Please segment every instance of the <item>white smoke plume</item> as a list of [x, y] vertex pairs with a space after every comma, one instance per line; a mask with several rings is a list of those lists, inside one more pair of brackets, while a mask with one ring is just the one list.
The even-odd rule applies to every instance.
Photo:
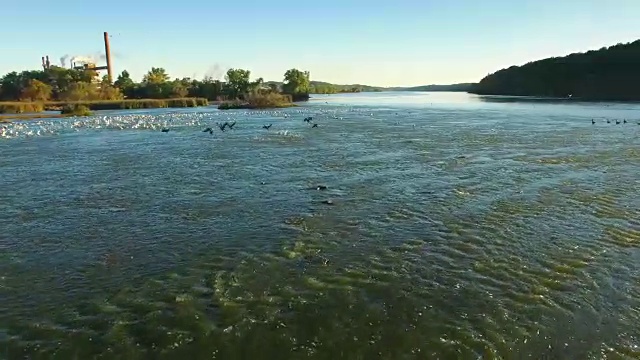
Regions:
[[81, 64], [94, 63], [95, 65], [96, 61], [93, 57], [89, 56], [75, 55], [77, 56], [72, 57], [71, 60], [74, 63]]

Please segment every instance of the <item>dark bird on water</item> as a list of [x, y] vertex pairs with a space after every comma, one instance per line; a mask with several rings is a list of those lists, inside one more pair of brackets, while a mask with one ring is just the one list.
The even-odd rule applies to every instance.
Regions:
[[610, 120], [608, 119], [605, 121], [608, 123], [610, 123]]
[[592, 125], [595, 124], [595, 120], [593, 118], [592, 121]]
[[616, 125], [620, 124], [620, 121], [618, 120], [616, 120]]
[[269, 130], [272, 125], [273, 124], [269, 124], [267, 127], [267, 125], [263, 125], [263, 128], [267, 130]]
[[233, 129], [233, 126], [237, 123], [234, 121], [233, 123], [229, 124], [226, 125], [229, 127], [229, 129]]
[[164, 128], [160, 130], [162, 131], [161, 132], [165, 133], [170, 131], [170, 129], [168, 128]]
[[317, 122], [316, 124], [315, 122], [312, 126], [312, 128], [317, 128], [318, 126]]
[[205, 129], [204, 128], [203, 132], [210, 132], [208, 133], [213, 134], [213, 132], [212, 128], [209, 127]]
[[625, 120], [624, 118], [623, 123], [626, 124], [627, 122], [626, 118]]
[[225, 129], [228, 125], [228, 122], [225, 122], [225, 123], [221, 125], [219, 124], [216, 125], [219, 127], [221, 131], [225, 131]]
[[307, 117], [302, 121], [307, 122], [309, 122], [313, 120], [313, 118], [311, 117]]

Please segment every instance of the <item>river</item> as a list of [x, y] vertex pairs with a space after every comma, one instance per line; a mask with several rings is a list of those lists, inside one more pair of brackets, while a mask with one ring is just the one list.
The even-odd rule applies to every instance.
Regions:
[[[317, 96], [304, 106], [276, 111], [219, 111], [213, 108], [104, 112], [88, 118], [44, 119], [3, 125], [0, 149], [0, 358], [108, 359], [139, 359], [500, 359], [630, 359], [640, 357], [640, 125], [640, 104], [519, 101], [457, 93], [365, 93]], [[215, 123], [236, 122], [234, 129], [221, 132]], [[303, 121], [309, 115], [318, 128]]]

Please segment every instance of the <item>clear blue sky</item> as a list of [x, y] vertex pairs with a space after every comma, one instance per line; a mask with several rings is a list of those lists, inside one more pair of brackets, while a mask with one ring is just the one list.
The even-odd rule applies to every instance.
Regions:
[[102, 32], [110, 32], [115, 72], [127, 69], [137, 80], [152, 66], [165, 68], [172, 77], [218, 75], [230, 67], [248, 68], [254, 77], [262, 77], [266, 80], [281, 80], [284, 72], [293, 67], [310, 71], [312, 79], [340, 83], [358, 83], [386, 86], [477, 81], [489, 73], [514, 64], [640, 39], [640, 0], [347, 0], [297, 1], [287, 0], [264, 1], [252, 0], [228, 1], [196, 0], [175, 1], [117, 0], [107, 1], [104, 8], [97, 7], [100, 2], [80, 1], [23, 0], [2, 2], [0, 32], [2, 36], [0, 55], [0, 74], [15, 70], [34, 69], [40, 66], [42, 56], [47, 54], [56, 65], [62, 55], [92, 55], [103, 51]]

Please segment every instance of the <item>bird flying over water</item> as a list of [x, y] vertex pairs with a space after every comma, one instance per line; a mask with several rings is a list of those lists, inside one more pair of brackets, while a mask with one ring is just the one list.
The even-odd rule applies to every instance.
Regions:
[[213, 132], [212, 128], [209, 127], [205, 129], [204, 128], [203, 132], [210, 132], [208, 133], [213, 134]]
[[303, 121], [308, 123], [314, 119], [311, 117], [306, 117]]
[[317, 128], [318, 126], [317, 122], [316, 124], [315, 122], [312, 126], [312, 128]]
[[225, 129], [228, 125], [228, 122], [225, 122], [225, 123], [221, 125], [218, 123], [217, 125], [220, 129], [221, 131], [225, 131]]
[[263, 128], [267, 130], [269, 130], [272, 125], [273, 124], [269, 124], [267, 127], [267, 125], [263, 125]]
[[234, 121], [233, 123], [229, 124], [227, 122], [227, 126], [230, 128], [228, 129], [233, 129], [233, 126], [237, 123]]

